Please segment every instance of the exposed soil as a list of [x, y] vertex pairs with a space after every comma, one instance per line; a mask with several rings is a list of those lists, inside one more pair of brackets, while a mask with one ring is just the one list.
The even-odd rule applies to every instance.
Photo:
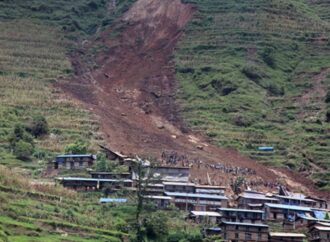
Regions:
[[[238, 175], [220, 172], [204, 165], [219, 163], [236, 167], [252, 168], [257, 174], [245, 176], [249, 180], [261, 180], [273, 183], [277, 182], [278, 175], [266, 167], [252, 160], [241, 155], [235, 150], [219, 148], [211, 144], [201, 135], [185, 129], [183, 123], [178, 117], [175, 99], [176, 88], [175, 71], [171, 55], [180, 37], [184, 34], [182, 30], [192, 17], [194, 12], [193, 6], [182, 4], [180, 0], [138, 0], [123, 17], [116, 27], [102, 32], [98, 38], [86, 44], [85, 49], [94, 46], [104, 46], [108, 47], [96, 55], [95, 61], [83, 59], [83, 55], [78, 53], [72, 57], [72, 62], [75, 68], [75, 75], [73, 79], [61, 84], [64, 90], [78, 99], [84, 105], [98, 115], [109, 147], [125, 154], [135, 154], [152, 156], [159, 159], [164, 150], [173, 151], [186, 156], [191, 160], [203, 161], [199, 165], [193, 164], [192, 179], [204, 183], [211, 179], [212, 183], [227, 185], [230, 178], [234, 178]], [[122, 27], [121, 34], [116, 37], [110, 37], [114, 29]], [[315, 190], [309, 181], [303, 181], [305, 188]], [[91, 69], [96, 63], [97, 69]], [[288, 184], [293, 187], [298, 185]]]

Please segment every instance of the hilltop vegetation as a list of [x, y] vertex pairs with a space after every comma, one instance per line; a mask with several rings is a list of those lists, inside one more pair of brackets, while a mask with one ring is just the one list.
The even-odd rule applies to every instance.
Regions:
[[[330, 189], [329, 155], [330, 105], [327, 97], [330, 89], [330, 42], [329, 38], [330, 28], [330, 4], [325, 1], [281, 0], [264, 1], [258, 0], [248, 1], [238, 0], [234, 1], [184, 0], [196, 7], [195, 17], [188, 26], [184, 37], [178, 47], [175, 56], [177, 67], [177, 76], [180, 87], [178, 94], [184, 118], [195, 130], [203, 130], [217, 145], [234, 147], [252, 158], [271, 166], [285, 166], [298, 171], [304, 172], [314, 178], [317, 185], [323, 189]], [[275, 152], [269, 153], [257, 152], [257, 146], [275, 146]]]

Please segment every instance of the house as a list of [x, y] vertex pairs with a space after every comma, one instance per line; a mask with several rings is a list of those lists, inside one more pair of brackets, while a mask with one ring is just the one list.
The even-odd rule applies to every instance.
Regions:
[[189, 180], [190, 172], [190, 168], [188, 167], [177, 167], [161, 166], [157, 166], [155, 167], [151, 167], [149, 168], [151, 173], [152, 173], [154, 178], [157, 179], [157, 178], [162, 181], [177, 182], [188, 182]]
[[191, 211], [189, 215], [189, 218], [193, 220], [198, 223], [209, 224], [216, 224], [221, 216], [218, 212], [208, 211]]
[[106, 172], [96, 172], [92, 171], [94, 172], [90, 172], [90, 174], [92, 178], [109, 179], [131, 179], [131, 173], [127, 172], [120, 173]]
[[217, 210], [222, 216], [222, 221], [238, 222], [243, 223], [261, 223], [264, 219], [264, 211], [258, 210], [252, 210], [233, 208], [220, 208]]
[[308, 197], [305, 198], [310, 199], [316, 202], [316, 205], [313, 207], [323, 209], [327, 209], [329, 208], [328, 201], [324, 199], [313, 197], [308, 196]]
[[265, 219], [268, 220], [281, 221], [285, 220], [294, 221], [298, 214], [311, 213], [313, 209], [302, 206], [287, 205], [283, 204], [278, 204], [266, 203], [264, 204], [265, 208]]
[[308, 233], [308, 241], [313, 242], [329, 242], [330, 240], [330, 227], [324, 226], [316, 226], [318, 225], [311, 227]]
[[195, 185], [195, 193], [209, 194], [224, 195], [225, 193], [226, 188], [225, 187], [217, 186], [201, 185]]
[[173, 199], [171, 197], [167, 196], [157, 196], [147, 195], [143, 197], [149, 202], [153, 203], [157, 208], [161, 209], [165, 209], [169, 207]]
[[57, 156], [53, 162], [54, 168], [55, 169], [59, 169], [63, 168], [70, 169], [84, 169], [92, 166], [94, 163], [96, 159], [96, 155], [90, 154], [67, 154], [65, 155], [61, 155]]
[[263, 205], [265, 203], [278, 203], [278, 199], [271, 197], [267, 196], [264, 194], [259, 192], [251, 191], [246, 191], [239, 195], [239, 196], [237, 200], [238, 207], [241, 208], [247, 208], [245, 209], [252, 208], [256, 208], [260, 209]]
[[110, 160], [117, 160], [123, 163], [125, 159], [129, 158], [123, 154], [119, 153], [121, 152], [114, 151], [111, 149], [101, 145], [99, 145], [102, 150], [103, 150], [106, 155], [106, 157]]
[[187, 193], [195, 193], [195, 185], [194, 183], [190, 183], [174, 182], [163, 182], [164, 187], [164, 191], [166, 192], [170, 192]]
[[330, 225], [330, 220], [325, 218], [328, 217], [325, 215], [329, 212], [322, 210], [315, 209], [311, 208], [312, 212], [306, 213], [301, 213], [297, 214], [295, 222], [295, 226], [298, 227], [308, 227], [317, 223], [325, 223]]
[[277, 195], [275, 196], [279, 201], [280, 204], [293, 205], [297, 206], [314, 207], [316, 206], [317, 202], [311, 199], [306, 198], [303, 194], [297, 194], [289, 196]]
[[147, 184], [147, 186], [144, 191], [144, 195], [163, 195], [164, 193], [164, 185], [162, 184], [156, 184], [150, 183], [152, 184]]
[[64, 188], [65, 187], [77, 190], [98, 190], [106, 188], [116, 189], [124, 187], [132, 187], [133, 183], [134, 182], [130, 179], [125, 179], [121, 180], [115, 179], [98, 179], [94, 178], [74, 177], [59, 177], [55, 179], [56, 183], [62, 184]]
[[217, 236], [221, 235], [221, 228], [219, 227], [213, 227], [209, 228], [205, 228], [203, 231], [203, 235], [206, 237], [211, 236]]
[[175, 206], [183, 210], [190, 211], [194, 210], [203, 211], [216, 210], [216, 208], [223, 207], [227, 207], [228, 202], [228, 198], [224, 196], [219, 195], [203, 194], [188, 193], [170, 192], [165, 192], [165, 195], [168, 196], [173, 197]]
[[294, 233], [288, 233], [276, 232], [272, 232], [270, 233], [269, 234], [269, 242], [303, 242], [306, 237], [304, 234]]
[[253, 242], [257, 241], [262, 242], [268, 242], [268, 235], [269, 229], [268, 225], [262, 224], [241, 223], [237, 222], [232, 222], [222, 221], [220, 225], [222, 238], [224, 241], [239, 242]]

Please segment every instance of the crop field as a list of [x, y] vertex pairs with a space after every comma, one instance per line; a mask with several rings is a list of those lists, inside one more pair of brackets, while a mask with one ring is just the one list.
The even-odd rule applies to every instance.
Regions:
[[[12, 130], [16, 123], [27, 123], [34, 115], [41, 115], [45, 117], [50, 127], [50, 134], [42, 138], [35, 141], [37, 143], [36, 158], [40, 157], [44, 159], [55, 153], [59, 153], [64, 151], [64, 146], [69, 143], [82, 138], [88, 141], [92, 147], [103, 138], [98, 131], [98, 124], [95, 118], [88, 112], [82, 109], [63, 93], [52, 86], [58, 77], [64, 77], [71, 73], [71, 65], [66, 56], [66, 49], [63, 47], [67, 45], [62, 33], [46, 26], [29, 22], [18, 20], [0, 22], [0, 88], [1, 92], [0, 117], [0, 155], [1, 163], [13, 166], [17, 164], [15, 157], [8, 152], [8, 136]], [[23, 166], [32, 167], [39, 166], [36, 162], [28, 162]]]
[[[329, 161], [330, 149], [330, 125], [326, 115], [330, 113], [330, 107], [328, 98], [330, 87], [330, 24], [329, 20], [330, 4], [325, 1], [314, 1], [308, 4], [301, 0], [283, 1], [279, 0], [269, 1], [254, 0], [250, 1], [240, 1], [184, 0], [196, 6], [195, 16], [185, 31], [185, 35], [176, 50], [175, 57], [177, 77], [180, 88], [177, 94], [184, 118], [193, 129], [205, 132], [217, 145], [236, 148], [247, 155], [265, 164], [275, 166], [286, 166], [311, 176], [321, 189], [330, 189], [330, 165]], [[257, 146], [274, 146], [275, 151], [270, 153], [257, 151]]]

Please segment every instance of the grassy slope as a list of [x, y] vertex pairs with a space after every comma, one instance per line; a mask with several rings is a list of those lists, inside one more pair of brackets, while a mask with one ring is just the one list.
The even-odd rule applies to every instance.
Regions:
[[[321, 174], [328, 182], [318, 184], [325, 189], [330, 189], [330, 166], [328, 160], [330, 153], [329, 132], [330, 124], [325, 122], [326, 107], [323, 96], [314, 93], [306, 105], [298, 98], [308, 90], [312, 90], [318, 74], [323, 68], [330, 68], [330, 43], [329, 36], [330, 24], [329, 20], [330, 4], [325, 1], [314, 1], [310, 4], [302, 0], [283, 1], [279, 0], [265, 1], [259, 0], [245, 1], [185, 0], [185, 2], [194, 4], [197, 9], [195, 17], [186, 30], [186, 35], [176, 50], [177, 76], [181, 84], [178, 93], [184, 117], [193, 128], [202, 130], [219, 145], [235, 147], [250, 156], [264, 163], [277, 166], [286, 165], [298, 170], [308, 170], [312, 167], [315, 172]], [[276, 152], [269, 154], [257, 152], [256, 148], [261, 145], [275, 146]], [[320, 82], [321, 89], [330, 90], [330, 71]], [[315, 174], [316, 180], [320, 179], [320, 174]]]
[[[100, 0], [90, 1], [86, 0], [80, 1], [43, 1], [39, 0], [27, 1], [0, 1], [0, 88], [1, 92], [0, 115], [0, 159], [2, 164], [13, 166], [19, 165], [28, 168], [36, 169], [43, 166], [45, 161], [50, 158], [56, 153], [63, 152], [66, 144], [82, 139], [89, 143], [91, 151], [96, 149], [96, 144], [103, 141], [96, 118], [89, 112], [78, 107], [74, 101], [69, 99], [59, 90], [54, 89], [52, 84], [60, 77], [64, 77], [72, 73], [71, 64], [67, 57], [68, 53], [76, 48], [78, 42], [113, 22], [118, 16], [128, 9], [133, 0], [124, 0], [117, 4], [115, 8], [106, 5], [108, 1]], [[40, 140], [36, 140], [37, 146], [33, 162], [23, 163], [18, 160], [11, 154], [8, 144], [8, 136], [16, 123], [26, 123], [35, 115], [45, 116], [50, 126], [50, 135]]]

